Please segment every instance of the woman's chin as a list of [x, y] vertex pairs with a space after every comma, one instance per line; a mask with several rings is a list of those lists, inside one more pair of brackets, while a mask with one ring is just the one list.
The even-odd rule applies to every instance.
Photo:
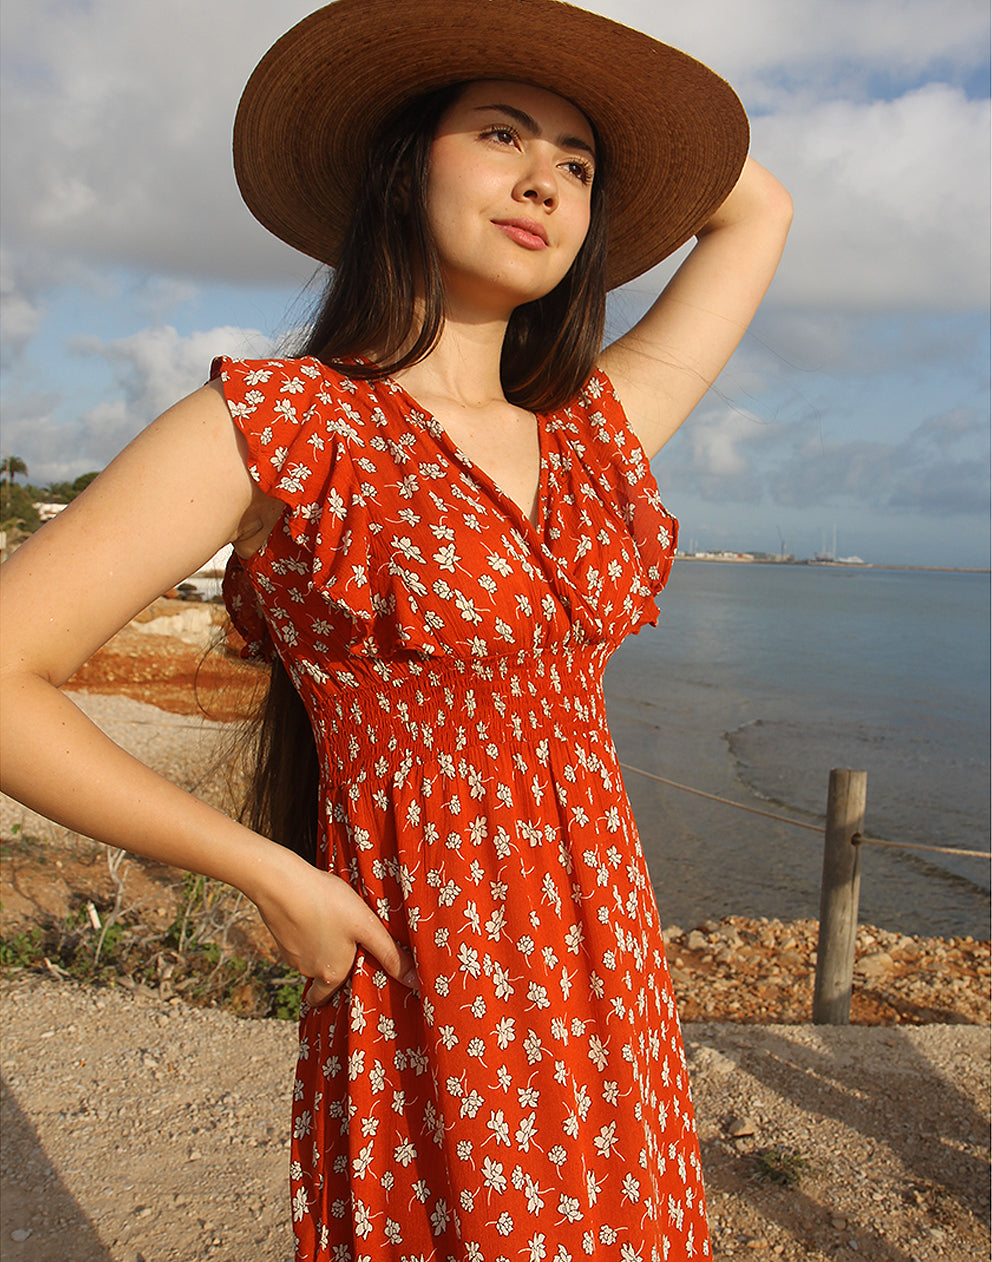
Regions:
[[565, 274], [539, 277], [502, 273], [476, 278], [470, 283], [464, 278], [457, 280], [445, 278], [445, 291], [449, 316], [454, 317], [459, 312], [469, 313], [474, 311], [491, 318], [509, 319], [515, 309], [544, 297], [558, 285]]

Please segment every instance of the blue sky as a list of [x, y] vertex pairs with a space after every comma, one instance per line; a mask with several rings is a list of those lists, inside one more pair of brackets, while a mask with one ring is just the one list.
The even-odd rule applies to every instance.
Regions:
[[[668, 505], [680, 517], [686, 545], [813, 554], [837, 536], [839, 553], [879, 563], [989, 566], [989, 32], [985, 0], [922, 0], [618, 0], [588, 6], [675, 44], [706, 61], [735, 84], [752, 118], [752, 152], [791, 188], [797, 217], [785, 260], [753, 328], [715, 387], [653, 465]], [[100, 467], [155, 414], [203, 381], [213, 353], [267, 353], [306, 311], [298, 297], [313, 265], [266, 235], [239, 202], [230, 167], [230, 127], [239, 91], [259, 55], [312, 4], [262, 1], [4, 0], [1, 269], [4, 450], [23, 456], [39, 485]], [[610, 328], [621, 333], [663, 284], [671, 263], [611, 299]]]

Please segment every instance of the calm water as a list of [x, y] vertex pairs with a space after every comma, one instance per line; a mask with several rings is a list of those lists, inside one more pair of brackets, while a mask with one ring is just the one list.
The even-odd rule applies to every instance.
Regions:
[[[606, 682], [614, 735], [622, 761], [698, 788], [813, 822], [822, 817], [830, 767], [852, 767], [868, 771], [867, 833], [888, 840], [989, 849], [989, 575], [684, 562], [678, 564], [663, 600], [660, 624], [629, 640], [611, 663]], [[688, 925], [728, 913], [791, 917], [817, 915], [822, 845], [817, 836], [700, 800], [628, 772], [627, 779], [664, 922]], [[862, 920], [909, 932], [989, 936], [988, 861], [875, 848], [862, 851]]]

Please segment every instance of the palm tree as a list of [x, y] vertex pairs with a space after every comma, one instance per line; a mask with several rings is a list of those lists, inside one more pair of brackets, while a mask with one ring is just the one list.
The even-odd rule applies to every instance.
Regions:
[[21, 457], [9, 454], [4, 457], [3, 464], [3, 479], [9, 486], [15, 477], [28, 474], [28, 468], [25, 462]]

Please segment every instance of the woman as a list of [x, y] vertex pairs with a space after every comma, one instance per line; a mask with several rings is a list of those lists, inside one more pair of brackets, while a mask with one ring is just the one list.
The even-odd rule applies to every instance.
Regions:
[[[732, 354], [775, 269], [791, 217], [788, 196], [747, 154], [747, 123], [731, 89], [698, 62], [617, 24], [549, 0], [338, 0], [292, 29], [260, 62], [243, 96], [235, 129], [235, 166], [248, 206], [277, 235], [338, 269], [303, 358], [215, 364], [211, 382], [157, 419], [70, 508], [9, 562], [4, 659], [6, 789], [33, 808], [105, 842], [231, 882], [255, 901], [285, 958], [308, 977], [294, 1105], [291, 1189], [298, 1258], [657, 1259], [710, 1254], [684, 1061], [653, 896], [603, 714], [602, 667], [624, 635], [651, 621], [674, 555], [675, 524], [661, 506], [648, 466]], [[255, 805], [269, 837], [224, 817], [141, 766], [94, 729], [57, 688], [109, 635], [228, 540], [236, 547], [224, 594], [253, 651], [274, 658], [270, 719]], [[663, 295], [630, 332], [601, 352], [604, 291], [639, 274], [693, 235], [698, 243]], [[288, 744], [301, 697], [314, 738]]]

